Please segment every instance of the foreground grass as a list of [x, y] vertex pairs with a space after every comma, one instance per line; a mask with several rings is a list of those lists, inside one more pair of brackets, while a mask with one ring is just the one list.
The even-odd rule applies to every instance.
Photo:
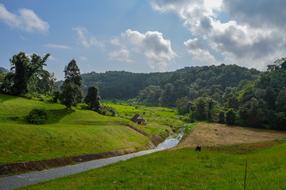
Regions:
[[[84, 154], [91, 154], [110, 151], [121, 150], [141, 150], [150, 146], [150, 139], [130, 128], [126, 125], [132, 125], [143, 130], [150, 136], [155, 135], [166, 136], [171, 130], [170, 126], [156, 121], [156, 116], [148, 117], [149, 124], [143, 127], [129, 122], [132, 115], [136, 112], [144, 112], [139, 108], [131, 111], [134, 107], [125, 106], [124, 108], [118, 107], [115, 104], [111, 105], [119, 109], [117, 111], [121, 117], [111, 117], [100, 115], [95, 112], [76, 108], [72, 111], [67, 111], [63, 105], [44, 102], [42, 101], [31, 100], [19, 97], [0, 95], [0, 164], [14, 163], [17, 162], [58, 158], [70, 156], [76, 156]], [[25, 118], [33, 108], [39, 108], [47, 110], [49, 118], [47, 124], [43, 125], [30, 125], [26, 123]], [[150, 108], [144, 111], [147, 115], [151, 115], [150, 112], [158, 114], [165, 114], [165, 112], [158, 110], [161, 108]], [[128, 118], [121, 115], [128, 113]], [[177, 114], [174, 112], [170, 112], [174, 116]]]
[[265, 146], [248, 145], [240, 148], [240, 152], [233, 151], [233, 149], [237, 150], [238, 146], [224, 148], [220, 150], [208, 150], [204, 149], [201, 153], [196, 152], [192, 149], [181, 149], [156, 153], [145, 157], [137, 158], [117, 164], [94, 170], [80, 174], [63, 178], [57, 180], [28, 187], [23, 189], [30, 190], [44, 189], [45, 190], [61, 188], [62, 189], [151, 189], [243, 189], [243, 184], [245, 165], [245, 161], [248, 160], [247, 189], [286, 189], [286, 150], [286, 143], [279, 144], [271, 142], [271, 147]]

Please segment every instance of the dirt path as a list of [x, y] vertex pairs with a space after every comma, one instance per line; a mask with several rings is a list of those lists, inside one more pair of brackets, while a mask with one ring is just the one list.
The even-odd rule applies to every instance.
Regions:
[[237, 127], [230, 127], [225, 125], [217, 124], [199, 123], [196, 128], [192, 131], [190, 135], [185, 138], [178, 146], [178, 148], [189, 147], [193, 147], [198, 145], [205, 146], [233, 145], [234, 144], [255, 143], [259, 142], [270, 141], [278, 139], [286, 139], [286, 132], [275, 131], [271, 130], [256, 129]]

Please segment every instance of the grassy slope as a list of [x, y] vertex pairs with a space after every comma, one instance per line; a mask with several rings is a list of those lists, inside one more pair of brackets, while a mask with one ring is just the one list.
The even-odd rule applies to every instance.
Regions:
[[[223, 150], [208, 150], [204, 149], [200, 154], [191, 149], [181, 149], [156, 153], [148, 156], [137, 158], [117, 164], [94, 170], [80, 174], [63, 178], [53, 181], [24, 188], [31, 190], [42, 189], [40, 190], [56, 189], [60, 187], [63, 189], [116, 189], [235, 189], [243, 189], [243, 184], [245, 164], [245, 160], [248, 160], [248, 166], [247, 189], [286, 189], [286, 150], [286, 143], [280, 144], [275, 143], [273, 147], [263, 148], [255, 149], [258, 147], [246, 146], [240, 148], [237, 146], [224, 148]], [[238, 153], [237, 154], [237, 150], [242, 150]]]
[[[0, 164], [17, 162], [22, 161], [38, 160], [69, 156], [102, 152], [124, 149], [141, 149], [146, 148], [149, 144], [149, 139], [144, 136], [125, 126], [130, 121], [116, 117], [109, 117], [103, 116], [91, 111], [78, 110], [67, 113], [63, 106], [58, 104], [53, 104], [16, 97], [0, 95]], [[42, 108], [48, 110], [49, 114], [49, 120], [48, 124], [39, 126], [26, 124], [24, 118], [32, 108]]]

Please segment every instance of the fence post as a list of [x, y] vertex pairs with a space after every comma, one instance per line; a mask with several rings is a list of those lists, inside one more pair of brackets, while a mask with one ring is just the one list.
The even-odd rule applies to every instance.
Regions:
[[248, 164], [246, 159], [245, 163], [245, 167], [244, 176], [244, 190], [246, 190], [247, 184], [247, 170]]

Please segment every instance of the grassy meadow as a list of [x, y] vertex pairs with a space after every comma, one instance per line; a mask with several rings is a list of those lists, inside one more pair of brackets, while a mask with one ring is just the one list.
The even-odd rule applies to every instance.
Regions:
[[[170, 109], [166, 110], [163, 108], [136, 108], [132, 106], [110, 104], [110, 106], [115, 107], [120, 117], [116, 117], [104, 116], [92, 111], [84, 110], [79, 107], [73, 109], [73, 111], [67, 111], [63, 105], [45, 102], [45, 101], [32, 100], [24, 98], [4, 95], [0, 95], [0, 164], [12, 163], [17, 162], [48, 159], [97, 153], [118, 150], [141, 150], [150, 147], [150, 139], [130, 128], [126, 125], [132, 125], [143, 130], [150, 136], [157, 135], [166, 136], [172, 129], [170, 124], [165, 123], [163, 119], [157, 121], [157, 115], [152, 114], [169, 115], [172, 119], [172, 124], [181, 125], [182, 123], [176, 116], [176, 112]], [[25, 118], [33, 108], [40, 108], [48, 111], [48, 122], [43, 125], [35, 125], [27, 124]], [[147, 126], [139, 126], [131, 122], [130, 119], [134, 113], [142, 113], [145, 112], [146, 118], [150, 123], [148, 122]]]
[[125, 119], [129, 119], [137, 113], [141, 115], [145, 119], [147, 120], [147, 124], [146, 126], [131, 124], [134, 126], [142, 130], [148, 134], [154, 135], [158, 135], [162, 137], [166, 137], [171, 131], [169, 130], [176, 130], [180, 128], [184, 123], [177, 114], [175, 109], [159, 107], [149, 107], [141, 105], [134, 106], [132, 105], [122, 104], [118, 104], [107, 102], [106, 105], [113, 107], [118, 112], [118, 116]]
[[60, 187], [64, 190], [67, 189], [127, 189], [201, 189], [243, 189], [244, 185], [245, 167], [246, 159], [248, 164], [246, 186], [247, 189], [269, 189], [273, 190], [286, 188], [286, 164], [286, 142], [270, 142], [269, 143], [259, 144], [229, 146], [216, 149], [204, 149], [199, 153], [189, 148], [166, 151], [130, 160], [87, 172], [28, 187], [22, 189], [27, 190], [51, 190]]

